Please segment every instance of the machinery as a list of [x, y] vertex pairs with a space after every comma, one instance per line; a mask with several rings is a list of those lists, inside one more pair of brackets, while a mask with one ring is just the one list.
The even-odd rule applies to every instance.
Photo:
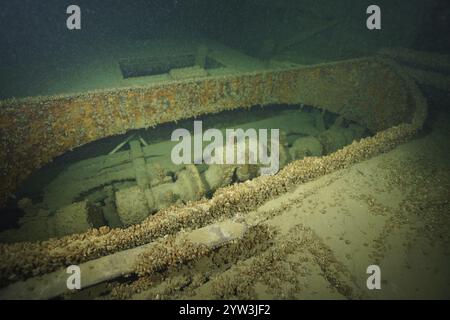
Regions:
[[[171, 150], [174, 146], [174, 141], [164, 141], [149, 144], [137, 133], [129, 135], [108, 154], [70, 163], [45, 185], [39, 175], [30, 182], [40, 186], [38, 191], [29, 191], [29, 196], [18, 200], [18, 206], [26, 213], [19, 221], [19, 228], [3, 231], [0, 236], [4, 242], [40, 240], [83, 232], [104, 226], [115, 228], [127, 227], [141, 222], [159, 210], [175, 204], [180, 205], [206, 197], [210, 197], [220, 188], [233, 184], [250, 180], [260, 175], [260, 164], [210, 165], [175, 165], [170, 158]], [[261, 129], [268, 128], [278, 128], [282, 133], [279, 149], [280, 159], [279, 167], [282, 168], [290, 162], [310, 156], [318, 156], [335, 151], [367, 134], [365, 128], [355, 123], [347, 123], [340, 117], [336, 117], [332, 124], [327, 128], [325, 124], [324, 113], [318, 110], [298, 107], [285, 110], [280, 109], [276, 116], [268, 116], [258, 121], [242, 123], [239, 127]], [[259, 143], [248, 139], [233, 146], [236, 152], [239, 147], [246, 151], [246, 160], [249, 156], [249, 148], [252, 142]], [[264, 108], [252, 112], [264, 114]], [[225, 155], [226, 147], [222, 146], [221, 154]], [[148, 130], [147, 134], [152, 135], [152, 130]]]
[[[77, 264], [116, 258], [125, 250], [138, 249], [159, 240], [164, 246], [174, 239], [167, 237], [187, 229], [199, 229], [257, 208], [265, 202], [303, 183], [387, 151], [408, 140], [421, 129], [427, 115], [427, 103], [415, 82], [422, 82], [448, 88], [448, 77], [429, 70], [428, 66], [439, 61], [434, 57], [420, 56], [418, 68], [410, 68], [417, 55], [406, 50], [386, 50], [373, 57], [308, 66], [277, 62], [268, 64], [246, 57], [246, 68], [232, 63], [233, 52], [206, 44], [208, 56], [225, 67], [208, 71], [200, 63], [193, 77], [173, 76], [145, 85], [59, 96], [4, 100], [0, 102], [0, 166], [2, 182], [0, 188], [0, 205], [4, 206], [29, 175], [65, 152], [107, 137], [209, 114], [261, 105], [307, 105], [316, 109], [309, 122], [309, 133], [293, 137], [292, 132], [285, 135], [286, 142], [280, 151], [285, 157], [284, 166], [275, 176], [258, 176], [258, 168], [246, 166], [186, 166], [182, 168], [164, 167], [156, 170], [151, 155], [155, 148], [136, 136], [126, 140], [129, 150], [98, 158], [88, 159], [74, 165], [46, 187], [43, 202], [45, 206], [37, 208], [28, 200], [21, 201], [21, 206], [36, 216], [51, 213], [46, 226], [66, 224], [47, 241], [1, 244], [0, 274], [3, 285], [11, 285], [3, 291], [6, 296], [14, 296], [17, 280], [30, 278], [25, 284], [33, 282], [33, 276], [54, 277], [56, 272], [68, 263]], [[210, 237], [221, 234], [220, 241], [207, 241], [209, 250], [235, 238], [214, 226], [207, 230]], [[334, 122], [326, 127], [320, 120], [320, 115], [326, 112], [337, 115]], [[135, 266], [128, 266], [111, 277], [138, 272]], [[58, 180], [63, 178], [72, 182], [67, 190], [61, 190]], [[70, 217], [80, 222], [80, 228], [75, 228], [70, 223]], [[207, 252], [196, 248], [194, 257]], [[101, 166], [106, 158], [113, 167]], [[181, 70], [170, 70], [169, 75], [178, 74]], [[59, 288], [49, 296], [61, 295]], [[81, 201], [80, 194], [87, 198]]]

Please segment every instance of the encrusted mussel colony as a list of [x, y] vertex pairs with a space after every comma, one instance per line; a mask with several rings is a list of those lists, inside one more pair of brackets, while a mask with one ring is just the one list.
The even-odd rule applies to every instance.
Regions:
[[[180, 205], [206, 197], [210, 198], [218, 188], [250, 180], [260, 175], [259, 165], [254, 164], [218, 165], [197, 164], [187, 165], [176, 165], [171, 160], [171, 151], [177, 142], [170, 141], [171, 132], [177, 128], [192, 129], [194, 118], [179, 123], [160, 126], [154, 129], [136, 130], [123, 135], [94, 142], [55, 159], [51, 164], [34, 173], [17, 192], [14, 211], [10, 209], [16, 216], [15, 227], [0, 232], [0, 241], [5, 242], [33, 241], [85, 232], [93, 228], [107, 227], [112, 228], [124, 228], [139, 223], [159, 210], [174, 204]], [[367, 128], [336, 114], [303, 105], [291, 106], [280, 106], [256, 107], [246, 110], [229, 111], [197, 119], [204, 123], [205, 129], [216, 127], [225, 133], [226, 128], [239, 129], [280, 129], [280, 135], [280, 168], [295, 160], [313, 156], [318, 157], [331, 153], [370, 134]], [[249, 148], [250, 143], [247, 139], [244, 147]]]
[[[59, 137], [62, 144], [50, 145], [45, 153], [46, 161], [31, 164], [23, 153], [42, 142], [29, 141], [17, 150], [2, 169], [7, 181], [1, 188], [5, 191], [17, 190], [14, 201], [21, 216], [15, 231], [6, 230], [1, 234], [4, 240], [14, 243], [0, 243], [0, 297], [11, 298], [30, 297], [38, 286], [46, 284], [39, 298], [68, 297], [58, 281], [68, 265], [75, 264], [91, 273], [89, 288], [78, 293], [99, 299], [106, 292], [106, 298], [164, 298], [176, 296], [175, 292], [210, 286], [209, 293], [218, 298], [253, 297], [247, 286], [265, 271], [289, 279], [289, 272], [302, 270], [302, 264], [290, 265], [286, 273], [279, 273], [279, 267], [297, 250], [305, 250], [303, 259], [316, 259], [328, 282], [347, 298], [357, 298], [358, 294], [344, 278], [347, 273], [310, 230], [297, 226], [281, 239], [280, 246], [270, 248], [277, 231], [258, 221], [246, 221], [246, 215], [267, 201], [287, 192], [301, 184], [390, 150], [413, 137], [422, 126], [427, 115], [427, 103], [414, 81], [391, 61], [379, 59], [360, 59], [340, 63], [234, 77], [184, 83], [146, 89], [142, 99], [168, 96], [160, 92], [171, 89], [191, 99], [172, 99], [168, 105], [175, 115], [158, 120], [149, 115], [145, 123], [137, 123], [138, 116], [123, 117], [131, 123], [114, 123], [103, 132], [93, 130], [95, 123], [83, 123], [83, 140], [73, 142], [70, 135]], [[269, 129], [278, 126], [277, 121], [285, 124], [280, 137], [280, 171], [274, 176], [260, 175], [258, 168], [247, 166], [186, 165], [174, 169], [167, 157], [173, 144], [165, 144], [169, 133], [176, 127], [189, 127], [193, 120], [178, 123], [173, 127], [158, 126], [155, 130], [132, 130], [209, 113], [237, 109], [224, 114], [202, 118], [206, 127], [220, 128], [254, 126]], [[276, 103], [276, 112], [266, 106], [261, 117], [252, 109], [252, 118], [245, 117], [247, 110], [238, 108]], [[9, 149], [13, 135], [32, 140], [27, 133], [2, 126]], [[106, 284], [100, 265], [115, 268], [110, 273], [112, 282]], [[61, 156], [67, 166], [58, 168], [58, 155], [80, 145], [84, 146]], [[23, 241], [30, 233], [26, 228], [39, 236], [43, 241]], [[93, 96], [92, 103], [103, 107], [102, 92]], [[1, 120], [23, 109], [6, 108]], [[54, 162], [29, 176], [30, 169], [42, 167], [52, 157]], [[199, 271], [187, 276], [182, 272], [185, 267]], [[269, 279], [259, 279], [276, 289], [278, 285]], [[237, 268], [244, 277], [233, 277], [232, 271]], [[268, 211], [261, 216], [272, 216], [279, 213]], [[123, 136], [98, 139], [126, 132]], [[301, 102], [323, 108], [305, 107]], [[196, 102], [200, 111], [191, 111]], [[229, 268], [236, 261], [244, 263]], [[29, 171], [18, 171], [21, 165]], [[43, 186], [34, 182], [46, 180]], [[22, 188], [14, 187], [19, 180]], [[43, 128], [33, 128], [40, 134]], [[24, 111], [28, 102], [22, 101]], [[66, 188], [58, 188], [64, 181]], [[145, 109], [146, 105], [136, 104]]]

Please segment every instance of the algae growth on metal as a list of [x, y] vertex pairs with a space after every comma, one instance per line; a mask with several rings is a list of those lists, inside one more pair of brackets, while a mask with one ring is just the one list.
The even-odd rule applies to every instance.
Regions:
[[[41, 4], [5, 4], [1, 19], [11, 27], [0, 29], [2, 43], [6, 44], [0, 53], [0, 293], [1, 299], [251, 299], [448, 299], [450, 295], [450, 243], [448, 111], [450, 80], [450, 46], [445, 35], [450, 10], [445, 1], [411, 1], [407, 15], [400, 1], [379, 0], [377, 5], [360, 1], [170, 1], [112, 1], [108, 6], [100, 1], [81, 2], [67, 8], [53, 0]], [[77, 274], [81, 276], [82, 287], [77, 287]]]

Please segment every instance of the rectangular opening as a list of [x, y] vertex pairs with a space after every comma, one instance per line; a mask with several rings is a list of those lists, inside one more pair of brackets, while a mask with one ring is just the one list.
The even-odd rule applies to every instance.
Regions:
[[[154, 57], [133, 59], [124, 59], [119, 62], [119, 66], [123, 76], [125, 79], [129, 78], [146, 76], [159, 75], [167, 73], [172, 69], [176, 69], [192, 67], [196, 65], [196, 58], [195, 54], [187, 54], [183, 55]], [[210, 57], [206, 57], [205, 62], [205, 69], [213, 69], [223, 67], [223, 65]]]
[[119, 64], [123, 77], [126, 78], [155, 75], [167, 73], [172, 69], [177, 68], [183, 68], [195, 65], [195, 55], [191, 54], [187, 55], [153, 57], [134, 59], [129, 59], [120, 61]]
[[205, 68], [206, 70], [211, 69], [215, 69], [224, 67], [224, 65], [219, 62], [215, 60], [210, 57], [207, 56], [205, 62]]

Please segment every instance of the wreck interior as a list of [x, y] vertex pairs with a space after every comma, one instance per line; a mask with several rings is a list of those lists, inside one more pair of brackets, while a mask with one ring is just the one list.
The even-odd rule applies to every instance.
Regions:
[[[227, 3], [200, 1], [159, 4], [147, 9], [140, 1], [120, 14], [112, 9], [80, 2], [86, 9], [87, 29], [51, 42], [59, 49], [38, 52], [30, 59], [30, 53], [13, 49], [22, 38], [4, 34], [8, 47], [0, 81], [0, 298], [5, 299], [402, 299], [427, 298], [448, 299], [450, 295], [449, 125], [450, 57], [446, 41], [429, 32], [449, 23], [441, 15], [450, 12], [442, 1], [414, 2], [405, 13], [399, 1], [378, 1], [387, 10], [383, 32], [368, 33], [364, 22], [366, 1], [343, 1], [339, 4], [322, 1], [247, 1]], [[174, 164], [170, 154], [177, 142], [170, 135], [181, 127], [193, 132], [194, 121], [202, 121], [204, 129], [217, 129], [225, 135], [226, 129], [279, 129], [279, 171], [273, 175], [262, 175], [260, 164]], [[81, 268], [83, 289], [72, 291], [66, 288], [67, 266], [77, 265]], [[367, 290], [367, 266], [378, 265], [383, 271], [382, 290]], [[109, 14], [122, 21], [91, 37], [91, 19], [106, 9], [98, 23], [106, 23]], [[244, 141], [244, 151], [249, 154], [250, 138]], [[150, 10], [156, 21], [143, 19]], [[116, 29], [129, 30], [115, 38]]]

